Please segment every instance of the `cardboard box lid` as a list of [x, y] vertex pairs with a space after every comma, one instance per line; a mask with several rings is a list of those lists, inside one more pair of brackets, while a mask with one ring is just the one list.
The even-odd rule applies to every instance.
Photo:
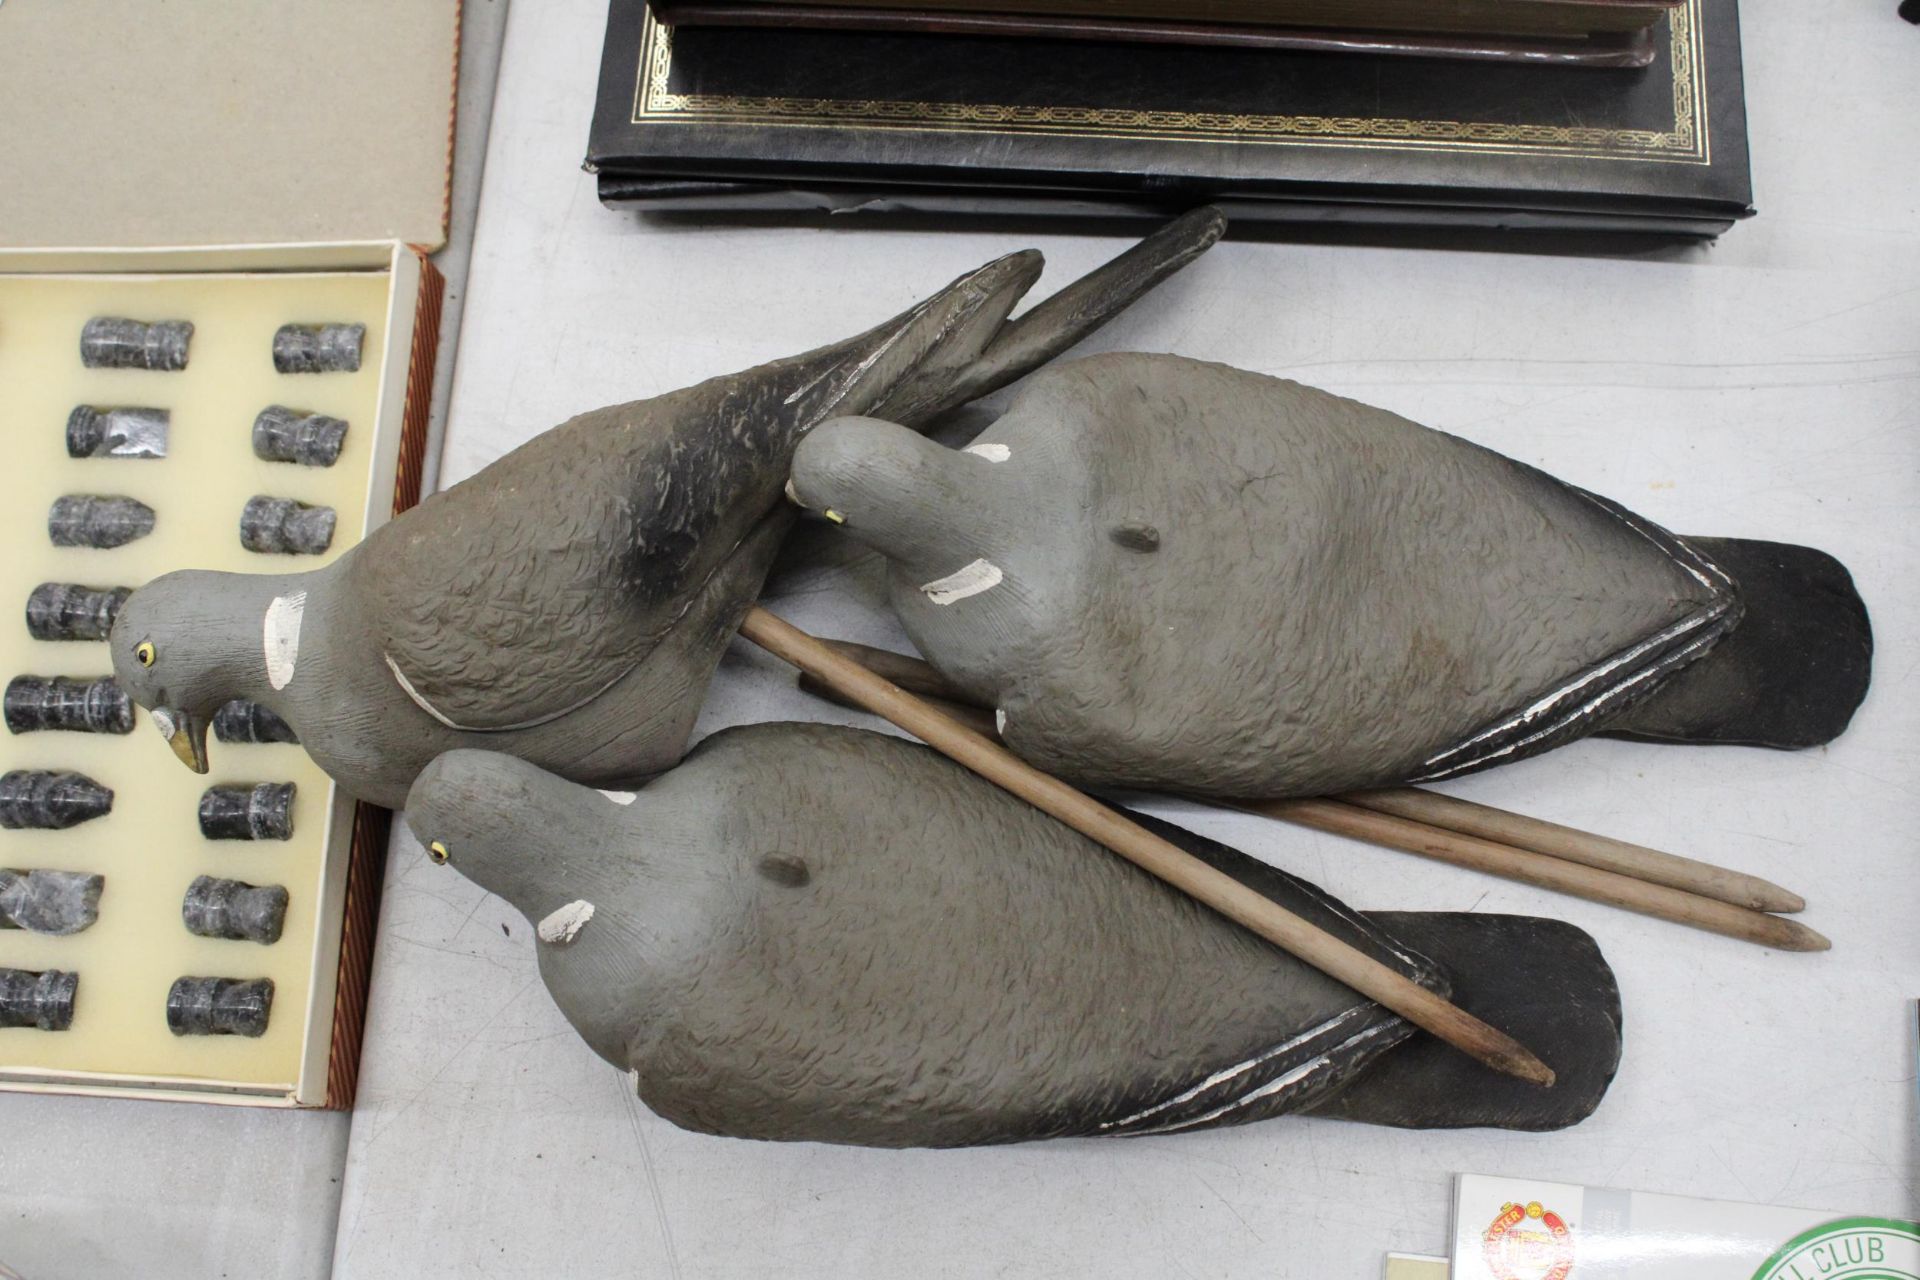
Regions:
[[0, 246], [14, 249], [83, 246], [126, 248], [394, 240], [435, 248], [445, 241], [459, 14], [458, 0], [332, 0], [320, 5], [261, 0], [3, 0], [0, 11]]

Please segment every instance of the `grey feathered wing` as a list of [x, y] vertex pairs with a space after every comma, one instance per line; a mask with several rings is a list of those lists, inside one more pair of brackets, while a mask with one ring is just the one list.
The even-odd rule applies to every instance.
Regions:
[[[1007, 317], [1039, 276], [1044, 261], [1034, 250], [1008, 255], [967, 274], [901, 316], [846, 342], [650, 400], [594, 411], [551, 430], [380, 531], [353, 555], [353, 586], [393, 678], [420, 708], [449, 727], [476, 732], [508, 731], [547, 723], [594, 700], [643, 663], [780, 502], [794, 447], [812, 425], [836, 415], [880, 414], [914, 425], [1012, 382], [1072, 346], [1215, 243], [1226, 225], [1218, 211], [1202, 208], [1177, 220], [1012, 322]], [[750, 601], [770, 561], [764, 539], [752, 541], [758, 571], [728, 575]]]
[[1566, 677], [1533, 698], [1477, 728], [1463, 740], [1430, 756], [1410, 782], [1427, 782], [1448, 778], [1540, 753], [1587, 734], [1656, 692], [1667, 678], [1701, 659], [1741, 622], [1743, 612], [1737, 588], [1725, 571], [1694, 545], [1632, 514], [1616, 503], [1573, 486], [1563, 486], [1631, 529], [1699, 585], [1703, 599], [1666, 625]]

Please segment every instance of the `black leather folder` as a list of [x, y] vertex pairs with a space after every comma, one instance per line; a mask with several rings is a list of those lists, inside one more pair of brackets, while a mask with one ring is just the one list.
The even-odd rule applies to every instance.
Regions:
[[1644, 69], [1565, 67], [1250, 49], [952, 35], [663, 26], [640, 0], [613, 0], [588, 158], [608, 202], [679, 211], [873, 209], [1021, 214], [1156, 213], [1220, 201], [1240, 220], [1605, 228], [1711, 236], [1752, 212], [1737, 13], [1733, 0], [1688, 0], [1654, 30], [1658, 56]]

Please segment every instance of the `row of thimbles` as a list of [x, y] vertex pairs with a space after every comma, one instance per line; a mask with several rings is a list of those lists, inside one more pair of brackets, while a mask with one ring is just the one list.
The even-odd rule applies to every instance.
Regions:
[[[114, 790], [75, 770], [15, 769], [0, 775], [0, 829], [65, 830], [108, 815], [113, 809]], [[292, 839], [296, 785], [290, 781], [246, 784], [222, 784], [207, 788], [198, 801], [197, 816], [201, 835], [208, 840], [285, 841]]]
[[[165, 1005], [166, 1024], [175, 1035], [239, 1035], [257, 1038], [266, 1031], [273, 1001], [274, 983], [268, 978], [244, 979], [183, 975], [170, 986]], [[79, 988], [79, 974], [58, 970], [34, 971], [0, 967], [0, 1028], [33, 1028], [61, 1032], [71, 1027]]]
[[[48, 513], [48, 537], [54, 546], [114, 549], [150, 534], [157, 518], [151, 506], [124, 495], [70, 494], [56, 498]], [[243, 506], [238, 526], [241, 546], [256, 553], [319, 555], [329, 550], [337, 524], [337, 512], [330, 506], [304, 503], [296, 499], [256, 494]]]
[[[41, 868], [25, 869], [0, 868], [0, 930], [22, 930], [50, 936], [68, 936], [85, 931], [97, 921], [106, 878], [93, 873]], [[258, 886], [239, 880], [200, 875], [191, 882], [182, 900], [182, 919], [188, 931], [196, 936], [271, 944], [281, 936], [290, 895], [281, 885]]]
[[[81, 404], [70, 410], [65, 431], [65, 448], [71, 458], [167, 458], [171, 439], [172, 410], [148, 406]], [[262, 460], [312, 467], [330, 467], [339, 461], [349, 424], [343, 419], [275, 404], [263, 409], [254, 419], [251, 432], [253, 454]]]
[[[133, 703], [113, 677], [77, 677], [23, 675], [12, 678], [0, 699], [0, 707], [7, 729], [14, 734], [55, 731], [124, 735], [131, 732], [134, 722]], [[243, 699], [221, 705], [211, 722], [217, 740], [228, 743], [288, 743], [298, 741], [291, 727], [270, 709]], [[38, 638], [73, 638], [74, 630], [97, 622], [93, 615], [84, 615], [77, 621], [56, 616], [35, 618], [30, 614], [30, 631]]]
[[[92, 369], [126, 369], [171, 372], [186, 369], [195, 325], [185, 320], [142, 321], [125, 317], [95, 316], [84, 323], [79, 341], [82, 366]], [[276, 330], [270, 346], [275, 370], [283, 374], [354, 372], [360, 369], [366, 326], [356, 323], [288, 324]]]
[[[82, 678], [23, 675], [13, 678], [1, 699], [8, 728], [17, 733], [48, 729], [128, 733], [132, 720], [131, 704], [112, 677]], [[28, 635], [35, 640], [54, 642], [105, 641], [131, 590], [125, 587], [91, 587], [81, 583], [42, 583], [29, 594], [25, 614]], [[293, 729], [272, 710], [249, 700], [235, 699], [218, 708], [211, 722], [216, 739], [229, 743], [297, 743]]]
[[[132, 703], [111, 676], [81, 677], [19, 675], [10, 680], [0, 701], [8, 730], [17, 733], [51, 730], [124, 734], [132, 730]], [[130, 588], [51, 582], [38, 585], [29, 595], [25, 612], [28, 635], [37, 641], [84, 642], [107, 640], [119, 610], [132, 593]], [[212, 730], [219, 741], [231, 743], [290, 743], [298, 740], [290, 726], [269, 708], [238, 698], [219, 707], [212, 720]]]
[[[41, 868], [0, 868], [0, 930], [21, 929], [54, 937], [84, 932], [97, 921], [106, 878], [98, 874]], [[272, 945], [282, 937], [290, 897], [286, 888], [202, 874], [191, 880], [180, 903], [183, 926], [197, 937]], [[190, 976], [178, 979], [169, 991], [166, 1008], [168, 1026], [175, 1035], [263, 1035], [271, 1012], [272, 980]], [[112, 792], [80, 774], [15, 770], [0, 777], [0, 826], [71, 826], [111, 809]], [[210, 788], [202, 797], [199, 814], [203, 835], [224, 839], [289, 839], [291, 832], [292, 783]], [[63, 1031], [72, 1027], [79, 975], [65, 970], [34, 971], [0, 968], [0, 1027]]]

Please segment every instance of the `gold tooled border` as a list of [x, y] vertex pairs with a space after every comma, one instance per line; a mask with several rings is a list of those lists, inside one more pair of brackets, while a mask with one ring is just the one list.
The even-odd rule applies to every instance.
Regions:
[[1483, 121], [1178, 112], [1061, 105], [1031, 106], [891, 100], [854, 100], [674, 93], [669, 87], [673, 53], [672, 31], [646, 12], [641, 42], [632, 123], [702, 122], [779, 127], [867, 128], [933, 132], [975, 131], [1116, 139], [1535, 155], [1706, 165], [1711, 163], [1701, 9], [1704, 0], [1689, 0], [1670, 16], [1674, 109], [1673, 128], [1665, 131]]

